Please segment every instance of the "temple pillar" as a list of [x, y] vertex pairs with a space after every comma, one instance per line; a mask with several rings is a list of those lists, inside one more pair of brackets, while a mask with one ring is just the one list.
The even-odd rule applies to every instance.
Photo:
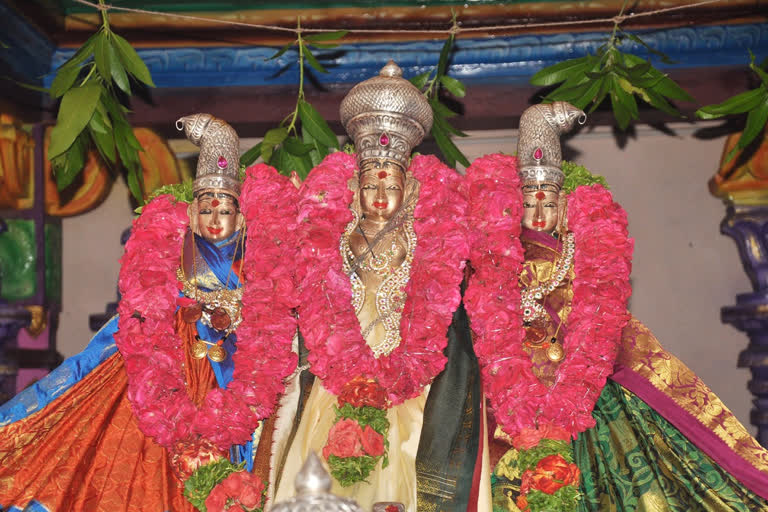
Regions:
[[747, 334], [749, 341], [747, 348], [739, 353], [738, 368], [749, 368], [752, 378], [747, 385], [754, 398], [749, 421], [758, 428], [757, 439], [761, 445], [768, 448], [768, 139], [765, 135], [744, 151], [736, 154], [730, 161], [725, 157], [736, 144], [741, 134], [736, 133], [727, 137], [718, 173], [710, 180], [709, 186], [713, 195], [724, 200], [727, 207], [726, 217], [721, 224], [721, 232], [736, 241], [743, 268], [751, 282], [752, 292], [736, 295], [736, 304], [723, 307], [721, 311], [722, 322], [731, 325]]
[[768, 206], [730, 205], [721, 226], [721, 232], [735, 240], [738, 247], [742, 264], [753, 285], [753, 292], [736, 295], [736, 305], [726, 306], [721, 309], [722, 321], [746, 333], [749, 339], [748, 347], [740, 353], [738, 359], [738, 367], [749, 368], [752, 378], [748, 384], [749, 391], [755, 396], [750, 416], [750, 422], [758, 428], [757, 438], [761, 445], [768, 448]]

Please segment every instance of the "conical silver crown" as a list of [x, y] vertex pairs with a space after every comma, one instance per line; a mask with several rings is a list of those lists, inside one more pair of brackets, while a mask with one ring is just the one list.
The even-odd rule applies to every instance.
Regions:
[[391, 60], [381, 70], [378, 76], [355, 85], [341, 103], [340, 112], [341, 121], [350, 137], [353, 139], [358, 157], [358, 165], [369, 158], [383, 158], [393, 160], [406, 168], [413, 148], [419, 144], [431, 128], [433, 120], [432, 109], [424, 95], [412, 84], [402, 77], [402, 70]]
[[225, 121], [205, 113], [201, 113], [183, 117], [176, 121], [176, 128], [184, 131], [188, 139], [200, 148], [193, 190], [196, 196], [199, 191], [207, 189], [223, 189], [232, 193], [235, 197], [239, 197], [240, 191], [239, 168], [239, 137], [233, 128]]
[[569, 131], [577, 120], [582, 124], [586, 121], [586, 114], [581, 110], [566, 102], [556, 102], [549, 104], [541, 104], [530, 107], [523, 112], [520, 122], [517, 152], [519, 171], [520, 176], [523, 182], [545, 182], [562, 186], [564, 175], [561, 169], [562, 159], [560, 136]]

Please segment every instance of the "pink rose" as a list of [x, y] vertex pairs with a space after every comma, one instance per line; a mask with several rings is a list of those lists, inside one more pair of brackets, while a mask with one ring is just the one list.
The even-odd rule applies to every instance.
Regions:
[[362, 431], [361, 441], [363, 449], [369, 456], [378, 456], [383, 455], [385, 451], [384, 446], [384, 440], [383, 436], [368, 425]]
[[323, 457], [327, 460], [331, 454], [338, 457], [358, 457], [363, 455], [361, 439], [362, 431], [359, 424], [354, 419], [345, 418], [334, 424], [329, 433], [326, 445], [323, 449]]

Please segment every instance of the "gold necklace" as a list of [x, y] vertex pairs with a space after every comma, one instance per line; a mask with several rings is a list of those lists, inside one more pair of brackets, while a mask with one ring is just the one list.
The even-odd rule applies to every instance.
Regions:
[[[242, 319], [240, 314], [242, 294], [242, 286], [235, 289], [227, 288], [231, 278], [231, 270], [238, 252], [237, 247], [233, 253], [232, 261], [224, 288], [208, 292], [199, 290], [197, 282], [197, 266], [196, 243], [192, 232], [192, 242], [193, 282], [189, 281], [184, 273], [182, 266], [177, 270], [177, 277], [183, 284], [182, 292], [186, 297], [194, 298], [195, 304], [183, 308], [182, 317], [185, 322], [192, 324], [201, 320], [207, 325], [219, 331], [224, 331], [224, 335], [215, 342], [204, 340], [197, 334], [191, 351], [194, 358], [201, 359], [207, 356], [214, 362], [223, 362], [227, 356], [227, 352], [222, 346], [226, 339], [237, 327]], [[245, 225], [242, 227], [237, 242], [238, 246], [242, 249], [244, 242]], [[241, 277], [245, 257], [241, 257], [239, 273]], [[184, 244], [182, 244], [181, 260], [184, 261]]]

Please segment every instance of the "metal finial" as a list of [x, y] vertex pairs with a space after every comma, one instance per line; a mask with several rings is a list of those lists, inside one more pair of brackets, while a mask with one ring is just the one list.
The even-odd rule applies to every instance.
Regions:
[[364, 511], [355, 501], [338, 497], [330, 493], [332, 483], [331, 478], [324, 468], [319, 458], [315, 453], [311, 452], [295, 479], [295, 485], [297, 492], [296, 497], [276, 504], [269, 512], [362, 512]]
[[308, 457], [295, 479], [295, 487], [298, 495], [325, 493], [330, 491], [332, 484], [329, 474], [325, 471], [319, 458], [314, 452], [310, 452]]
[[403, 76], [402, 70], [391, 58], [386, 65], [380, 70], [380, 76], [395, 77], [399, 78]]

